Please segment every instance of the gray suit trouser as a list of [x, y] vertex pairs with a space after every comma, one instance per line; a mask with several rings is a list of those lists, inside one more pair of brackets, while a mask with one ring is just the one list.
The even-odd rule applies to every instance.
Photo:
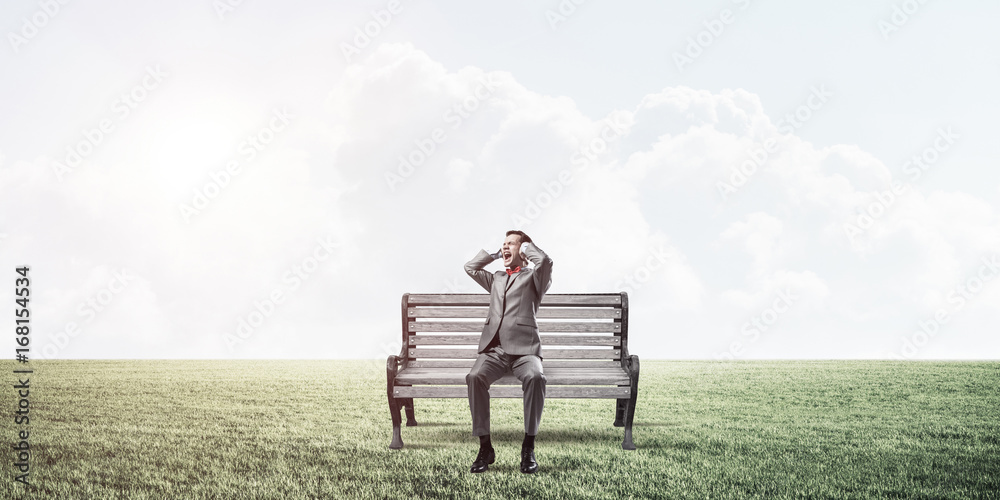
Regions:
[[468, 396], [472, 416], [474, 436], [482, 436], [490, 434], [490, 401], [489, 386], [510, 371], [522, 384], [525, 434], [535, 436], [538, 431], [544, 404], [546, 380], [540, 357], [533, 355], [524, 355], [518, 356], [507, 354], [498, 346], [479, 354], [470, 372], [467, 376]]

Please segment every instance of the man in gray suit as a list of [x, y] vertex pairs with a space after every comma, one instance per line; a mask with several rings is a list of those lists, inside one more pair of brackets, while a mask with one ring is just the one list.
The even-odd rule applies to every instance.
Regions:
[[[468, 395], [473, 423], [473, 434], [480, 437], [480, 449], [471, 469], [475, 473], [486, 471], [495, 460], [495, 453], [490, 440], [490, 385], [507, 373], [512, 373], [522, 382], [525, 433], [521, 454], [521, 473], [534, 473], [539, 468], [534, 455], [534, 441], [539, 427], [544, 402], [546, 381], [541, 362], [541, 348], [536, 319], [539, 303], [551, 284], [552, 260], [522, 231], [512, 230], [507, 232], [503, 245], [498, 253], [490, 254], [483, 250], [465, 265], [465, 272], [490, 293], [490, 306], [478, 347], [478, 357], [467, 377]], [[490, 273], [482, 269], [495, 260], [502, 258], [506, 270]], [[535, 268], [526, 267], [529, 260]]]

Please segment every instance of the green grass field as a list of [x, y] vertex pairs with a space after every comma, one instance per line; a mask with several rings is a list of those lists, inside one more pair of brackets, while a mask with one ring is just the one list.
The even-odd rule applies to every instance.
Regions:
[[[386, 402], [384, 361], [52, 361], [31, 363], [31, 446], [33, 450], [30, 493], [13, 480], [13, 451], [7, 447], [0, 498], [793, 498], [999, 498], [1000, 479], [1000, 363], [843, 361], [705, 362], [643, 361], [634, 433], [637, 452], [621, 450], [622, 429], [613, 427], [613, 400], [548, 400], [536, 449], [541, 471], [531, 477], [518, 472], [522, 419], [520, 400], [493, 400], [493, 438], [498, 460], [485, 475], [467, 473], [479, 443], [472, 435], [467, 403], [464, 399], [416, 400], [418, 428], [403, 428], [404, 450], [389, 451], [390, 423]], [[0, 396], [5, 415], [4, 442], [14, 443], [15, 390], [7, 383]], [[11, 382], [14, 362], [1, 364]]]

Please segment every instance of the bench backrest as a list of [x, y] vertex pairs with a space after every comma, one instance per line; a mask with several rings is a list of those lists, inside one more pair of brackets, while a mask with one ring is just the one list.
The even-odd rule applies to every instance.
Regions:
[[[626, 292], [603, 294], [546, 294], [540, 303], [537, 318], [542, 348], [543, 365], [548, 366], [577, 367], [601, 367], [622, 366], [622, 354], [627, 354], [628, 325], [628, 302]], [[402, 300], [402, 320], [403, 343], [407, 367], [470, 367], [477, 356], [477, 349], [489, 304], [489, 294], [404, 294]]]

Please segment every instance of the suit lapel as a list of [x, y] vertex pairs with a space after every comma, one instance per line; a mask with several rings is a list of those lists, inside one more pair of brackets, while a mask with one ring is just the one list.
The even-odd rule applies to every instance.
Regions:
[[527, 272], [529, 270], [525, 268], [521, 271], [508, 276], [508, 279], [505, 290], [505, 294], [509, 290], [516, 279], [521, 275]]

